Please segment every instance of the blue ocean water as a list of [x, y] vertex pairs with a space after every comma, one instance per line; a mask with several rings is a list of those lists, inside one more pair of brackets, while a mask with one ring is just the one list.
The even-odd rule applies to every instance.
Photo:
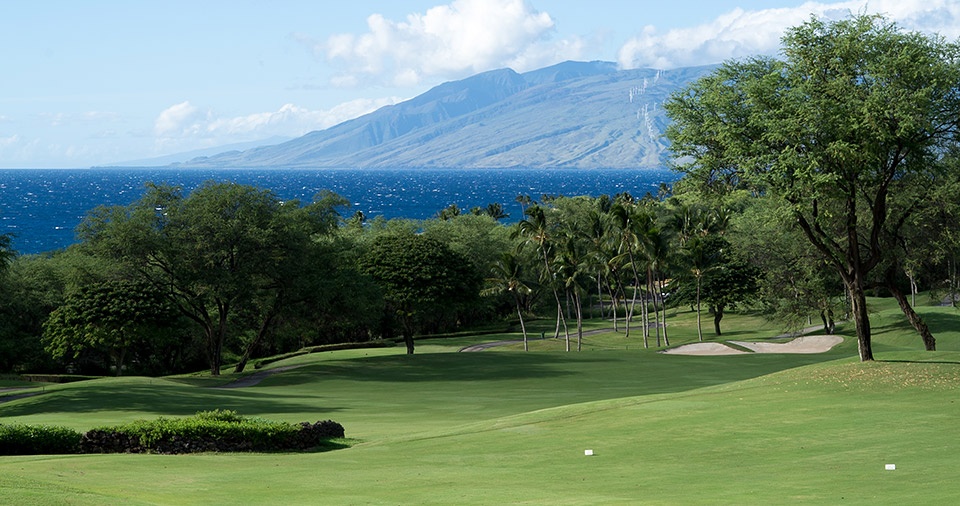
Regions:
[[536, 201], [543, 195], [590, 196], [628, 192], [638, 197], [650, 192], [655, 193], [662, 182], [674, 182], [678, 175], [668, 170], [542, 170], [524, 169], [484, 170], [474, 169], [450, 170], [254, 169], [191, 169], [146, 168], [138, 169], [0, 169], [0, 232], [13, 234], [13, 247], [21, 254], [34, 254], [63, 248], [75, 242], [75, 229], [89, 210], [99, 205], [127, 205], [142, 196], [146, 182], [178, 185], [189, 191], [206, 181], [229, 181], [270, 189], [282, 199], [309, 201], [321, 190], [330, 190], [348, 199], [353, 205], [342, 213], [347, 217], [359, 209], [368, 217], [426, 219], [453, 203], [465, 209], [495, 203], [501, 203], [514, 221], [520, 219], [520, 208], [515, 199], [519, 195], [529, 195]]

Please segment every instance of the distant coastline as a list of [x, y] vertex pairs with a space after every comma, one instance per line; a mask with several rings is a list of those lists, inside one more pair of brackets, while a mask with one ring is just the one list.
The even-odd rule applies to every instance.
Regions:
[[100, 205], [126, 205], [141, 197], [145, 182], [164, 183], [181, 186], [188, 192], [208, 180], [229, 181], [270, 189], [283, 199], [309, 201], [321, 190], [330, 190], [348, 199], [352, 206], [340, 212], [346, 217], [359, 210], [367, 217], [425, 219], [433, 217], [442, 209], [454, 203], [463, 210], [496, 202], [502, 204], [510, 216], [507, 221], [520, 220], [521, 209], [516, 200], [517, 195], [528, 195], [536, 201], [544, 194], [566, 196], [629, 193], [639, 197], [648, 192], [656, 193], [661, 183], [671, 183], [679, 177], [668, 169], [430, 169], [294, 169], [280, 168], [260, 169], [169, 167], [96, 167], [85, 169], [0, 169], [0, 232], [14, 235], [13, 246], [20, 254], [36, 254], [64, 248], [75, 242], [75, 229], [87, 212]]

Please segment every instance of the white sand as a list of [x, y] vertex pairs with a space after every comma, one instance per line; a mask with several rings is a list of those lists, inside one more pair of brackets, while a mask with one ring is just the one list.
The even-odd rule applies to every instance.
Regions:
[[661, 352], [667, 354], [692, 355], [724, 355], [745, 354], [746, 352], [732, 348], [722, 343], [710, 342], [698, 343], [689, 344], [665, 350]]
[[735, 344], [752, 350], [759, 353], [796, 353], [803, 354], [822, 353], [827, 351], [843, 341], [841, 337], [833, 335], [814, 335], [810, 336], [802, 336], [785, 343], [752, 342], [730, 341]]
[[[808, 354], [825, 352], [843, 341], [841, 337], [833, 335], [814, 335], [812, 336], [802, 336], [784, 343], [730, 341], [734, 344], [752, 350], [757, 353], [793, 353]], [[663, 351], [662, 353], [686, 355], [730, 355], [748, 353], [730, 347], [721, 343], [712, 342], [708, 343], [695, 343], [681, 346]]]

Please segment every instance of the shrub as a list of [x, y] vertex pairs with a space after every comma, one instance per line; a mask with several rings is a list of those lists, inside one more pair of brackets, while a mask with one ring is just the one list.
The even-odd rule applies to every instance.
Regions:
[[83, 453], [135, 453], [150, 452], [174, 454], [213, 451], [223, 452], [304, 450], [320, 446], [329, 439], [345, 437], [342, 425], [329, 420], [311, 424], [307, 422], [296, 424], [244, 417], [233, 411], [203, 411], [190, 418], [173, 419], [161, 418], [151, 421], [138, 421], [115, 427], [98, 428], [87, 432], [80, 443]]
[[71, 429], [57, 426], [34, 426], [21, 424], [5, 425], [0, 424], [0, 455], [68, 454], [78, 453], [80, 449], [81, 434]]

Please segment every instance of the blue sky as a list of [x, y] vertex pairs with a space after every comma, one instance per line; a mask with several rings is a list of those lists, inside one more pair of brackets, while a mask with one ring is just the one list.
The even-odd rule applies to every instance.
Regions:
[[739, 1], [731, 0], [589, 0], [393, 0], [389, 1], [247, 0], [86, 0], [3, 0], [0, 9], [0, 167], [86, 167], [281, 136], [292, 137], [329, 126], [416, 95], [437, 84], [494, 68], [510, 67], [522, 72], [570, 59], [615, 61], [624, 67], [665, 68], [712, 63], [759, 53], [775, 53], [782, 30], [814, 16], [837, 19], [852, 11], [882, 12], [908, 29], [939, 33], [952, 40], [960, 36], [960, 3], [956, 0]]

